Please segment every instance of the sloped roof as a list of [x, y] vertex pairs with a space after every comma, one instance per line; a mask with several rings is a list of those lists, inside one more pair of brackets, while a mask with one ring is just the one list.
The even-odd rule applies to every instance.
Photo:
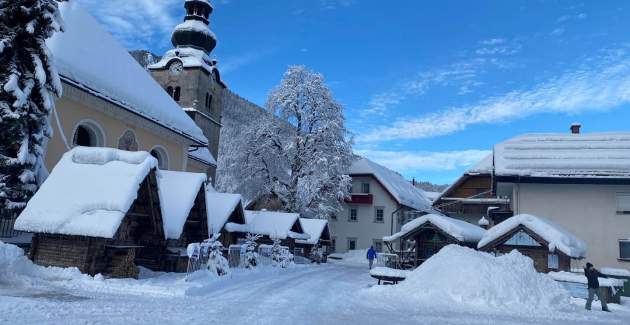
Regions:
[[63, 79], [97, 96], [101, 97], [145, 118], [185, 136], [199, 143], [207, 143], [207, 140], [200, 129], [150, 75], [138, 64], [128, 52], [87, 13], [80, 6], [76, 1], [60, 4], [60, 11], [65, 23], [65, 32], [55, 34], [47, 43], [55, 59], [56, 66]]
[[495, 173], [499, 176], [561, 177], [582, 178], [630, 178], [630, 132], [618, 132], [614, 133], [566, 134], [530, 134], [522, 135], [496, 145], [494, 150], [495, 158]]
[[208, 149], [207, 147], [203, 147], [201, 148], [193, 148], [189, 149], [188, 155], [192, 158], [200, 161], [208, 165], [217, 166], [217, 162], [215, 158], [212, 154]]
[[146, 152], [130, 152], [109, 148], [95, 148], [77, 147], [63, 155], [46, 180], [27, 205], [18, 218], [14, 228], [21, 231], [112, 238], [115, 234], [123, 219], [135, 200], [140, 186], [151, 170], [157, 167], [157, 160]]
[[318, 243], [322, 236], [325, 229], [327, 229], [328, 221], [323, 219], [299, 218], [300, 222], [305, 234], [309, 234], [310, 238], [306, 240], [296, 240], [297, 243], [314, 245]]
[[491, 153], [486, 156], [480, 161], [465, 172], [467, 174], [490, 174], [494, 168], [493, 163], [493, 154]]
[[441, 215], [433, 214], [428, 214], [410, 221], [401, 227], [401, 231], [390, 236], [383, 237], [383, 240], [390, 242], [398, 239], [412, 232], [427, 222], [430, 223], [461, 242], [477, 243], [481, 239], [485, 232], [485, 229], [461, 220]]
[[297, 239], [306, 239], [310, 238], [307, 234], [294, 232], [290, 229], [298, 222], [299, 214], [297, 213], [290, 213], [266, 211], [257, 211], [245, 210], [245, 217], [247, 225], [249, 225], [249, 231], [253, 233], [268, 236], [272, 238], [283, 239], [289, 237]]
[[575, 258], [581, 258], [586, 256], [587, 246], [585, 242], [579, 239], [574, 235], [559, 225], [545, 218], [527, 214], [521, 214], [512, 217], [496, 225], [488, 230], [478, 244], [478, 248], [481, 249], [503, 236], [507, 234], [521, 225], [532, 231], [549, 243], [549, 251], [554, 252], [556, 248], [568, 256]]
[[206, 193], [206, 200], [208, 215], [208, 230], [210, 234], [218, 232], [224, 227], [232, 214], [235, 210], [240, 209], [242, 214], [245, 215], [242, 203], [242, 198], [240, 194], [222, 193], [216, 192], [211, 186], [207, 186]]
[[206, 175], [202, 173], [194, 173], [162, 170], [158, 172], [158, 183], [164, 228], [167, 239], [180, 239], [184, 226], [197, 197], [198, 193], [203, 189]]
[[366, 158], [361, 158], [352, 164], [349, 172], [350, 176], [354, 175], [367, 174], [373, 175], [392, 196], [397, 203], [404, 205], [417, 210], [424, 210], [431, 209], [431, 202], [424, 194], [423, 190], [417, 188], [399, 174]]

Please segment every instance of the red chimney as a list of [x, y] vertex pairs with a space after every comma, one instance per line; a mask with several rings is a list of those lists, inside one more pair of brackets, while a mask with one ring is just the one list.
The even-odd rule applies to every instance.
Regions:
[[570, 129], [572, 134], [580, 134], [581, 123], [574, 123], [572, 125], [571, 123]]

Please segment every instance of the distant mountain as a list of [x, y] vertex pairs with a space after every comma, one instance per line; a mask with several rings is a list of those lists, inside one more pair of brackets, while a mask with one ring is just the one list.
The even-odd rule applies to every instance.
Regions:
[[430, 182], [424, 181], [419, 181], [413, 180], [412, 183], [414, 186], [428, 192], [441, 192], [445, 190], [449, 185], [447, 184], [441, 184], [443, 185], [438, 184], [434, 184]]
[[161, 57], [154, 54], [148, 51], [144, 50], [134, 50], [129, 52], [132, 57], [144, 68], [147, 69], [148, 66], [158, 62], [161, 58]]

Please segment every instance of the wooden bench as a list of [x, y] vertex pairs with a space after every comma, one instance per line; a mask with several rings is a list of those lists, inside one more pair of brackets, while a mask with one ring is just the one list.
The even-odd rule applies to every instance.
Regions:
[[398, 282], [406, 280], [405, 279], [405, 277], [387, 276], [370, 274], [370, 276], [378, 280], [378, 285], [382, 285], [381, 284], [382, 281], [384, 285], [393, 285], [398, 284]]

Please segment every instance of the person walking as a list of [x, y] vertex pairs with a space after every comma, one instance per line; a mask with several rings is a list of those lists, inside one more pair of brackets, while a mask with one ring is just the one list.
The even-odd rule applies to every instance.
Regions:
[[584, 270], [588, 281], [588, 296], [585, 307], [587, 310], [591, 310], [592, 302], [596, 293], [600, 301], [603, 311], [609, 312], [605, 298], [602, 293], [599, 284], [598, 277], [607, 278], [607, 276], [601, 273], [590, 263], [586, 263], [586, 266]]
[[367, 256], [366, 256], [369, 262], [369, 269], [371, 270], [373, 266], [373, 262], [374, 260], [377, 256], [377, 254], [373, 246], [372, 246], [368, 249], [367, 254]]

